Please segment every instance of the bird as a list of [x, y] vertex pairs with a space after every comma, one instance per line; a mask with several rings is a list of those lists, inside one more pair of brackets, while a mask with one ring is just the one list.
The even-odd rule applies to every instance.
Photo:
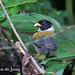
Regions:
[[56, 52], [57, 48], [57, 43], [55, 35], [54, 27], [52, 23], [49, 21], [45, 19], [43, 19], [41, 20], [36, 23], [35, 23], [34, 27], [38, 27], [38, 29], [33, 35], [33, 40], [34, 46], [38, 55], [44, 54], [45, 55], [56, 56], [55, 50]]

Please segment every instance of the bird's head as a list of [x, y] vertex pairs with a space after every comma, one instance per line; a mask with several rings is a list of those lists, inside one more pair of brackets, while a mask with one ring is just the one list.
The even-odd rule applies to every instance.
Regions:
[[34, 27], [38, 26], [36, 27], [38, 27], [38, 31], [45, 31], [54, 32], [54, 28], [51, 22], [47, 20], [39, 20], [41, 21], [37, 21], [39, 22], [35, 24]]

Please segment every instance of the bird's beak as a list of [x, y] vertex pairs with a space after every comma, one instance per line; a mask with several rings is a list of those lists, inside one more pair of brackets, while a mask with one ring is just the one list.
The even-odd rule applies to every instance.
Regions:
[[37, 22], [34, 26], [34, 27], [38, 26], [38, 27], [42, 26], [38, 23]]

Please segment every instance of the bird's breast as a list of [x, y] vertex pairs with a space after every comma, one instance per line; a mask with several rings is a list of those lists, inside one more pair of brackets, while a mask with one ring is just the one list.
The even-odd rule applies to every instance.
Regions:
[[44, 37], [54, 37], [52, 38], [56, 39], [55, 36], [56, 35], [52, 32], [44, 31], [40, 31], [42, 32], [36, 32], [33, 36], [33, 40], [34, 40]]

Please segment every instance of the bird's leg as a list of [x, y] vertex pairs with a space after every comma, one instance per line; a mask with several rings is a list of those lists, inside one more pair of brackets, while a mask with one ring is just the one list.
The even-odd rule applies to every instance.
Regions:
[[35, 59], [40, 56], [42, 54], [38, 54], [38, 55], [33, 58], [37, 61], [36, 62], [39, 66], [40, 66], [42, 70], [44, 70], [44, 66], [40, 64], [40, 61], [38, 61]]

